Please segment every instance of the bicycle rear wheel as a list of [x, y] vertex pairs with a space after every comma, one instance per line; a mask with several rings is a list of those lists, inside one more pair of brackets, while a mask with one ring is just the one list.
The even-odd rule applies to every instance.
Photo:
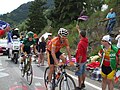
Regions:
[[33, 74], [32, 65], [30, 65], [29, 68], [26, 73], [26, 76], [28, 84], [31, 85], [33, 78]]
[[44, 83], [46, 88], [47, 88], [48, 80], [48, 76], [49, 68], [48, 66], [45, 70], [44, 75]]
[[72, 77], [68, 75], [66, 75], [66, 79], [64, 79], [64, 76], [60, 82], [59, 89], [60, 90], [75, 90], [76, 86], [76, 85]]
[[25, 61], [23, 64], [23, 68], [21, 70], [21, 76], [24, 77], [25, 75], [26, 68], [25, 65]]

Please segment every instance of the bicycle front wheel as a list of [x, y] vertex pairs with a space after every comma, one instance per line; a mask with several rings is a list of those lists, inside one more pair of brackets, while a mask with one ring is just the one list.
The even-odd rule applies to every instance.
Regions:
[[59, 89], [60, 90], [75, 90], [76, 86], [76, 85], [72, 77], [68, 75], [65, 76], [66, 79], [64, 79], [64, 76], [60, 82]]
[[47, 88], [48, 80], [48, 76], [49, 68], [48, 66], [45, 70], [44, 75], [44, 83], [46, 88]]
[[29, 68], [26, 73], [27, 81], [29, 85], [31, 85], [33, 78], [33, 73], [32, 66], [30, 64]]

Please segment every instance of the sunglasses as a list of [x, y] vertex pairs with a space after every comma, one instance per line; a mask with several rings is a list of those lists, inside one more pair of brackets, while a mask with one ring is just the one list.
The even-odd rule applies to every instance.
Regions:
[[106, 42], [108, 41], [102, 40], [102, 42]]

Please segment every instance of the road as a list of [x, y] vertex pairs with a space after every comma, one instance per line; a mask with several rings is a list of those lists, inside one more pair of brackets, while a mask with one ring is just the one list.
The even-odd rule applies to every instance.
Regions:
[[[21, 73], [19, 69], [19, 65], [18, 64], [14, 64], [11, 60], [6, 57], [8, 56], [0, 56], [0, 90], [46, 90], [44, 84], [43, 76], [45, 68], [47, 67], [47, 63], [45, 63], [45, 66], [43, 66], [37, 67], [37, 66], [34, 62], [32, 63], [34, 74], [33, 79], [33, 83], [30, 85], [28, 85], [25, 79], [26, 78], [21, 77]], [[92, 80], [89, 78], [87, 78], [85, 83], [86, 85], [86, 86], [85, 90], [101, 90], [101, 82], [96, 81]], [[69, 75], [71, 75], [76, 83], [77, 86], [77, 77], [73, 74], [75, 73], [68, 70], [67, 73], [68, 71]], [[117, 90], [116, 88], [115, 90]]]

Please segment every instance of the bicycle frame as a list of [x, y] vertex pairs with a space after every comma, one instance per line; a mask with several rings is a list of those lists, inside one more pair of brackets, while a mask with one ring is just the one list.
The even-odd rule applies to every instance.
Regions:
[[61, 71], [60, 77], [59, 77], [57, 81], [56, 79], [56, 73], [55, 75], [56, 71], [54, 69], [53, 78], [53, 84], [54, 82], [53, 88], [57, 87], [59, 83], [62, 79], [64, 76], [65, 79], [63, 80], [67, 80], [66, 75], [67, 75], [66, 72], [65, 67], [68, 65], [64, 65], [60, 67]]
[[[31, 85], [33, 77], [33, 74], [31, 62], [30, 60], [31, 54], [25, 55], [26, 59], [25, 57], [24, 63], [24, 67], [21, 71], [22, 73], [22, 77], [24, 77], [26, 73], [26, 75], [28, 84]], [[30, 78], [29, 79], [29, 77], [30, 77]]]

